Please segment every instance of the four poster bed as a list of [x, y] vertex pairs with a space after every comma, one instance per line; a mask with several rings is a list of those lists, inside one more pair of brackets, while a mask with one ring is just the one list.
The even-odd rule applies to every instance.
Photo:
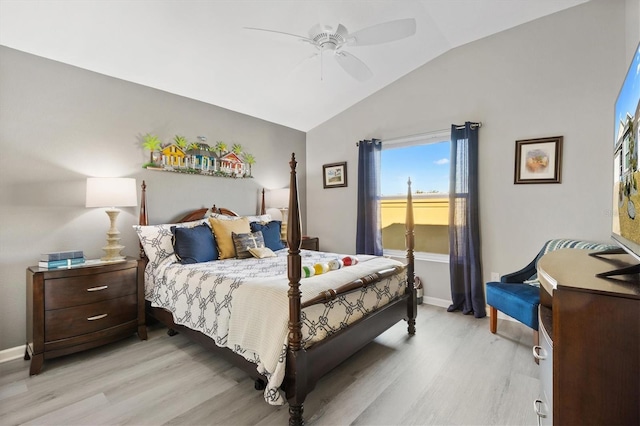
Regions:
[[[144, 284], [147, 314], [173, 330], [183, 333], [206, 348], [219, 354], [247, 372], [256, 382], [256, 390], [265, 387], [265, 400], [272, 404], [284, 404], [279, 388], [283, 391], [289, 405], [290, 425], [303, 424], [303, 402], [320, 378], [383, 332], [401, 320], [407, 320], [409, 334], [414, 335], [417, 309], [414, 281], [414, 248], [413, 218], [410, 182], [407, 199], [407, 265], [385, 257], [365, 256], [352, 256], [301, 250], [301, 228], [297, 185], [295, 153], [290, 163], [290, 194], [287, 233], [287, 249], [276, 250], [270, 258], [229, 259], [189, 264], [178, 263], [175, 256], [166, 256], [171, 249], [161, 250], [157, 239], [148, 238], [143, 232], [158, 231], [162, 238], [176, 238], [178, 226], [202, 226], [207, 209], [199, 209], [183, 217], [169, 233], [170, 225], [148, 225], [145, 186], [143, 181], [139, 224], [136, 228], [142, 247], [138, 271], [140, 285]], [[220, 219], [235, 221], [237, 216], [232, 210], [214, 208], [213, 215]], [[158, 251], [166, 257], [159, 261]], [[222, 237], [215, 236], [220, 245]]]

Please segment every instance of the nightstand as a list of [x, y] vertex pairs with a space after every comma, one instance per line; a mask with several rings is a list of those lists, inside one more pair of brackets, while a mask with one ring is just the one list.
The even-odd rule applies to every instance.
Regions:
[[319, 239], [320, 238], [316, 237], [303, 236], [301, 242], [301, 249], [312, 250], [319, 251]]
[[147, 339], [144, 309], [144, 287], [138, 285], [138, 262], [131, 257], [123, 261], [60, 269], [45, 270], [36, 266], [27, 268], [26, 274], [27, 288], [27, 344], [25, 352], [25, 361], [31, 358], [30, 375], [38, 374], [45, 359], [54, 358], [106, 344], [127, 337], [136, 332], [141, 340]]

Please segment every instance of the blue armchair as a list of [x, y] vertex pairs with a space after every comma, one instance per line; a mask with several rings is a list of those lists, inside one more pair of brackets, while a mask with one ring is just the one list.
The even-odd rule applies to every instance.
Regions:
[[545, 254], [551, 251], [563, 248], [602, 250], [616, 248], [612, 245], [569, 239], [555, 239], [546, 242], [542, 249], [528, 265], [518, 271], [502, 276], [499, 282], [486, 282], [486, 299], [489, 306], [490, 322], [490, 331], [495, 334], [497, 330], [497, 311], [500, 311], [526, 325], [534, 330], [534, 344], [537, 345], [539, 341], [538, 330], [538, 306], [540, 301], [539, 292], [539, 282], [537, 278], [537, 262]]

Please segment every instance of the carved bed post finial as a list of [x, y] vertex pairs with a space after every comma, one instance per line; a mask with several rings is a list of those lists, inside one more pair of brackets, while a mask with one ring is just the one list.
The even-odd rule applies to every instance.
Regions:
[[414, 230], [414, 221], [412, 197], [411, 185], [411, 181], [409, 177], [407, 184], [408, 184], [408, 189], [406, 207], [406, 219], [405, 221], [406, 227], [407, 271], [407, 281], [406, 292], [408, 292], [409, 296], [407, 308], [408, 328], [408, 332], [410, 335], [414, 335], [416, 331], [415, 324], [415, 320], [417, 312], [417, 298], [416, 291], [414, 287], [415, 270], [414, 267], [414, 247], [415, 243]]
[[266, 213], [265, 196], [265, 190], [266, 189], [262, 188], [261, 195], [261, 207], [260, 214], [263, 215]]

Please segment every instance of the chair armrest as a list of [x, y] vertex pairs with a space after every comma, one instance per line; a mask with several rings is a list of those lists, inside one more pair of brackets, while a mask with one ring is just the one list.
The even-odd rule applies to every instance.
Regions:
[[537, 257], [532, 261], [525, 267], [518, 271], [508, 274], [502, 276], [499, 282], [508, 283], [522, 283], [527, 280], [537, 272], [536, 265], [538, 257]]

